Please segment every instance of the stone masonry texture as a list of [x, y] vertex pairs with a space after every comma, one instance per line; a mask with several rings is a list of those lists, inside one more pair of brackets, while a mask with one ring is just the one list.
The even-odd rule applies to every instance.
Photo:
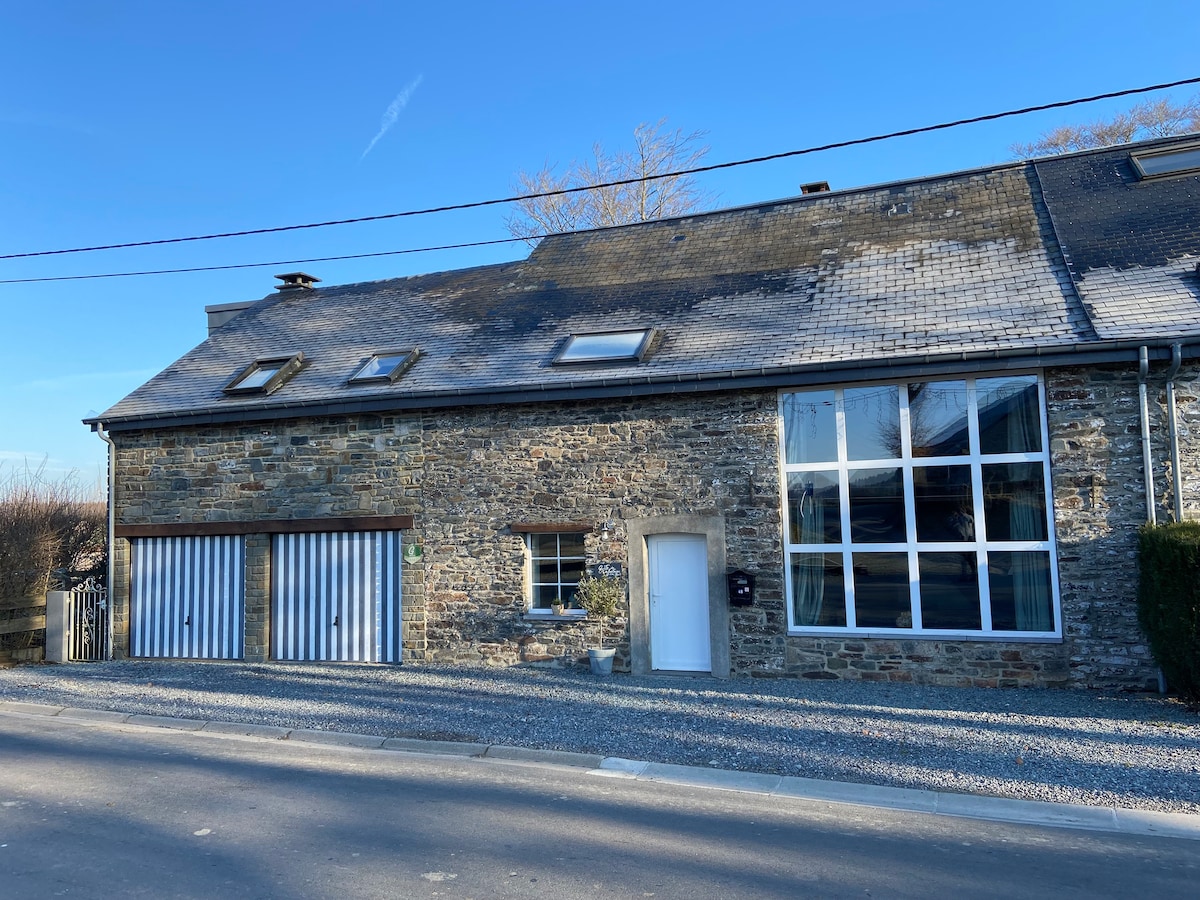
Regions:
[[[116, 507], [118, 524], [161, 524], [366, 515], [414, 515], [416, 524], [403, 540], [424, 550], [421, 563], [405, 566], [403, 577], [403, 657], [406, 662], [578, 665], [598, 639], [596, 622], [528, 616], [525, 537], [513, 525], [588, 523], [585, 545], [591, 560], [627, 563], [626, 521], [668, 515], [721, 516], [726, 524], [727, 566], [757, 575], [755, 606], [730, 609], [730, 655], [732, 674], [990, 686], [1062, 686], [1152, 689], [1158, 674], [1136, 620], [1136, 535], [1145, 518], [1136, 367], [1047, 370], [1052, 473], [1064, 639], [1044, 643], [788, 635], [785, 604], [776, 393], [768, 390], [441, 410], [117, 433]], [[246, 657], [267, 660], [269, 652], [270, 539], [252, 534], [247, 540]], [[1198, 515], [1196, 368], [1188, 367], [1176, 382], [1187, 511]], [[1161, 371], [1151, 375], [1151, 413], [1159, 518], [1165, 521], [1172, 502]], [[129, 543], [117, 540], [114, 624], [117, 655], [128, 654]], [[629, 668], [628, 617], [609, 622], [606, 643], [618, 647], [617, 668]], [[611, 517], [618, 527], [607, 541], [594, 526]]]

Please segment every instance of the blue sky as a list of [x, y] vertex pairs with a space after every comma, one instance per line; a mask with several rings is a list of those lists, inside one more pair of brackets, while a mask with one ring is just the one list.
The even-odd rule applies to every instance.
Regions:
[[[734, 160], [1080, 96], [1200, 76], [1200, 5], [1193, 2], [851, 2], [624, 2], [343, 2], [43, 2], [7, 2], [0, 11], [0, 254], [16, 253], [323, 221], [506, 196], [517, 171], [586, 155], [594, 141], [616, 150], [627, 145], [635, 125], [667, 116], [671, 126], [708, 131], [709, 162]], [[260, 297], [271, 292], [275, 272], [301, 268], [334, 285], [520, 258], [527, 249], [512, 246], [208, 273], [0, 286], [0, 476], [27, 465], [97, 483], [106, 448], [79, 420], [106, 408], [204, 339], [204, 305]], [[1132, 104], [1126, 99], [715, 173], [701, 181], [727, 207], [795, 195], [803, 182], [826, 179], [838, 189], [1007, 161], [1009, 147], [1059, 123], [1097, 119]], [[400, 220], [140, 249], [0, 261], [0, 280], [257, 262], [380, 251], [507, 237], [502, 207]], [[1183, 88], [1165, 95], [1179, 100], [1200, 92]]]

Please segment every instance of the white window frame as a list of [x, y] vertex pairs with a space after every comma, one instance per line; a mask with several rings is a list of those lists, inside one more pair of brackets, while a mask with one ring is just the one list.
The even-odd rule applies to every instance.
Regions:
[[[981, 641], [1054, 642], [1062, 640], [1062, 622], [1050, 463], [1045, 381], [1041, 370], [995, 372], [927, 378], [803, 386], [779, 391], [777, 411], [784, 579], [788, 634]], [[1043, 541], [994, 541], [980, 538], [978, 529], [972, 542], [917, 542], [913, 471], [920, 466], [970, 465], [975, 523], [984, 523], [983, 466], [987, 464], [1035, 462], [1042, 463], [1048, 538]], [[1043, 632], [992, 630], [987, 555], [989, 551], [1024, 551], [1049, 552], [1053, 629]], [[976, 388], [978, 379], [1035, 375], [1037, 382], [1042, 451], [1038, 453], [981, 453]], [[981, 630], [921, 629], [921, 616], [918, 552], [975, 552], [980, 600]], [[920, 457], [920, 465], [913, 465], [907, 384], [957, 382], [967, 383], [969, 454], [947, 457]], [[852, 560], [855, 552], [907, 552], [910, 588], [910, 605], [913, 627], [856, 627]], [[851, 530], [849, 496], [849, 469], [900, 468], [903, 480], [907, 540], [896, 543], [853, 543]], [[844, 396], [846, 388], [898, 387], [902, 451], [900, 459], [848, 460]], [[795, 553], [841, 554], [844, 575], [847, 626], [796, 625], [794, 608], [791, 557]], [[809, 392], [834, 392], [836, 400], [837, 461], [824, 463], [787, 463], [783, 398], [788, 395]], [[825, 471], [839, 478], [840, 543], [804, 544], [791, 542], [788, 473]]]
[[[292, 355], [257, 359], [239, 371], [223, 388], [224, 394], [232, 396], [239, 395], [270, 394], [281, 387], [303, 368], [307, 362], [302, 351]], [[247, 386], [243, 386], [251, 377], [260, 373], [269, 374], [261, 382]]]
[[[525, 534], [526, 562], [525, 580], [526, 606], [527, 614], [533, 616], [553, 616], [551, 607], [536, 607], [536, 588], [539, 584], [544, 585], [550, 582], [537, 582], [535, 576], [536, 569], [534, 551], [534, 539], [552, 536], [556, 538], [556, 557], [541, 556], [535, 558], [539, 560], [556, 559], [558, 562], [558, 573], [559, 579], [555, 584], [559, 587], [574, 585], [578, 582], [562, 582], [561, 564], [565, 560], [573, 562], [583, 561], [585, 574], [587, 559], [586, 554], [565, 557], [561, 555], [561, 539], [564, 535], [584, 539], [585, 532], [568, 530], [560, 532], [534, 532]], [[563, 610], [562, 616], [586, 617], [586, 610], [577, 608]]]
[[[574, 333], [564, 343], [551, 363], [557, 366], [578, 366], [602, 364], [635, 364], [643, 361], [657, 333], [655, 328], [643, 328], [589, 333]], [[637, 338], [636, 344], [621, 350], [605, 349], [605, 341], [612, 338]]]
[[[1130, 153], [1130, 159], [1141, 181], [1192, 174], [1200, 170], [1200, 143], [1192, 142], [1183, 145], [1152, 151]], [[1157, 161], [1163, 161], [1167, 164], [1160, 168], [1153, 165]]]
[[[365, 384], [394, 383], [414, 365], [419, 356], [419, 351], [415, 348], [408, 349], [375, 351], [368, 359], [358, 366], [348, 380], [350, 384]], [[395, 359], [394, 363], [386, 369], [372, 375], [362, 374], [380, 359]]]

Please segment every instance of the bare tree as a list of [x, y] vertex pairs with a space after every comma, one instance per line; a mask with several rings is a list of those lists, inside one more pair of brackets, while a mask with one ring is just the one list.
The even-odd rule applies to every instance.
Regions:
[[1200, 94], [1176, 105], [1167, 99], [1141, 103], [1109, 119], [1084, 124], [1060, 126], [1043, 133], [1036, 141], [1026, 144], [1016, 143], [1009, 148], [1014, 157], [1023, 159], [1038, 156], [1050, 155], [1131, 142], [1135, 140], [1183, 134], [1200, 131]]
[[532, 197], [515, 203], [517, 212], [505, 220], [510, 234], [535, 244], [537, 235], [624, 224], [673, 216], [684, 215], [711, 204], [716, 197], [700, 189], [692, 177], [682, 176], [642, 179], [695, 167], [710, 149], [701, 143], [706, 132], [685, 133], [681, 129], [665, 130], [666, 118], [654, 124], [641, 124], [634, 130], [634, 149], [607, 154], [599, 143], [593, 145], [591, 160], [573, 161], [562, 174], [556, 173], [557, 165], [546, 165], [536, 172], [518, 172], [514, 184], [518, 193], [528, 195], [637, 179], [631, 183], [545, 197]]

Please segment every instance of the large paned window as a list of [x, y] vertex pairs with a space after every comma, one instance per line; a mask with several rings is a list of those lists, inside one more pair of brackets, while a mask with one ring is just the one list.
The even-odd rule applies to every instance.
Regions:
[[584, 574], [586, 561], [583, 533], [532, 533], [527, 535], [530, 561], [531, 607], [532, 611], [550, 612], [553, 604], [558, 600], [569, 610], [573, 610], [578, 583]]
[[780, 397], [789, 627], [792, 631], [922, 633], [931, 636], [1050, 638], [1061, 635], [1055, 569], [1042, 382], [1032, 374], [783, 392]]

